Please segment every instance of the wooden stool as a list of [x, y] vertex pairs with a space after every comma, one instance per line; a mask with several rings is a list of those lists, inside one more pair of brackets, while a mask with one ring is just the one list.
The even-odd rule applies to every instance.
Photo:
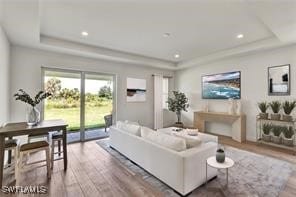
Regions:
[[5, 141], [5, 151], [13, 151], [14, 159], [13, 163], [9, 163], [4, 167], [5, 169], [14, 166], [14, 169], [15, 179], [17, 179], [18, 169], [18, 162], [19, 142], [21, 142], [17, 139], [10, 139]]
[[[61, 153], [63, 153], [63, 151], [61, 149], [62, 143], [64, 143], [63, 141], [63, 137], [62, 133], [58, 132], [56, 132], [52, 134], [52, 138], [51, 151], [51, 167], [52, 169], [54, 165], [54, 161], [63, 159], [63, 157], [61, 157]], [[55, 142], [58, 142], [58, 152], [55, 152]], [[59, 157], [55, 159], [55, 154], [58, 154]]]
[[[50, 160], [50, 154], [49, 145], [47, 141], [36, 141], [38, 142], [34, 142], [21, 145], [20, 150], [20, 155], [18, 169], [20, 174], [22, 171], [26, 171], [25, 166], [27, 166], [43, 162], [46, 162], [46, 165], [37, 166], [40, 167], [47, 166], [47, 175], [49, 179], [51, 177]], [[39, 151], [45, 151], [46, 155], [46, 160], [40, 160], [35, 162], [23, 164], [23, 157], [31, 153], [37, 152]]]

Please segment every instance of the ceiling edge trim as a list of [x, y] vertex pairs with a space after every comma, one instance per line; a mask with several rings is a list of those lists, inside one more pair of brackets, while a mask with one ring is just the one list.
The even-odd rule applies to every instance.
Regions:
[[83, 56], [112, 61], [121, 62], [140, 65], [153, 67], [173, 70], [177, 69], [176, 63], [164, 60], [134, 54], [115, 50], [99, 47], [89, 45], [75, 42], [57, 38], [44, 35], [40, 35], [40, 44], [48, 47], [52, 47], [56, 48], [68, 53]]
[[199, 65], [204, 64], [222, 59], [223, 59], [238, 55], [247, 54], [254, 51], [271, 49], [291, 44], [292, 43], [286, 43], [282, 42], [276, 37], [270, 37], [272, 38], [265, 39], [251, 43], [241, 46], [222, 51], [205, 56], [200, 57], [191, 59], [191, 60], [179, 62], [177, 65], [178, 70], [187, 68]]

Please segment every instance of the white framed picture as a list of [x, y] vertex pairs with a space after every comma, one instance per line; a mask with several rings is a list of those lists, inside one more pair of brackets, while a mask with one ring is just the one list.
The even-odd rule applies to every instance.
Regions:
[[146, 80], [144, 79], [131, 78], [127, 78], [127, 102], [145, 102], [146, 100]]

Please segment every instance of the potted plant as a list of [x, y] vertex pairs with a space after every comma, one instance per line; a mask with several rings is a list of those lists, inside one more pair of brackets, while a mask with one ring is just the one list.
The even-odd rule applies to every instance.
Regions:
[[264, 125], [263, 123], [262, 129], [263, 133], [262, 134], [262, 139], [267, 142], [270, 142], [271, 141], [271, 137], [270, 133], [272, 128], [272, 124], [266, 123]]
[[31, 126], [38, 124], [40, 120], [40, 113], [36, 107], [39, 103], [48, 97], [52, 95], [51, 94], [46, 92], [40, 91], [38, 92], [34, 98], [33, 98], [23, 90], [21, 88], [15, 95], [14, 93], [15, 100], [19, 100], [25, 103], [30, 105], [30, 109], [28, 110], [27, 117], [27, 123], [30, 127]]
[[272, 142], [277, 143], [275, 144], [280, 144], [281, 142], [281, 138], [280, 136], [282, 131], [282, 127], [277, 125], [274, 125], [272, 128], [273, 135], [271, 136]]
[[271, 119], [274, 120], [280, 120], [280, 116], [279, 112], [281, 108], [281, 103], [278, 101], [273, 101], [269, 104], [273, 112], [273, 114], [271, 114]]
[[186, 113], [189, 106], [188, 101], [188, 99], [184, 93], [176, 91], [173, 91], [173, 97], [169, 97], [167, 102], [168, 104], [168, 109], [171, 111], [176, 113], [177, 117], [177, 119], [176, 126], [181, 127], [183, 127], [183, 123], [181, 121], [181, 113], [182, 111], [186, 111]]
[[294, 138], [293, 140], [294, 134], [294, 130], [292, 126], [288, 126], [290, 127], [284, 127], [283, 132], [284, 136], [283, 134], [283, 144], [287, 146], [293, 146], [294, 144]]
[[267, 103], [268, 102], [262, 102], [258, 103], [258, 106], [261, 112], [262, 113], [259, 113], [260, 120], [261, 119], [268, 119], [268, 113], [266, 113], [269, 106]]
[[292, 121], [293, 119], [294, 118], [290, 115], [296, 106], [296, 101], [290, 101], [292, 102], [286, 101], [282, 104], [282, 107], [284, 111], [285, 114], [283, 114], [283, 120], [286, 121]]

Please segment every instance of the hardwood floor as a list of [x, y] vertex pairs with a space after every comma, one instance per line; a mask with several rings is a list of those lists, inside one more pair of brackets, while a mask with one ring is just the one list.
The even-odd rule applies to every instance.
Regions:
[[[48, 181], [46, 177], [46, 168], [44, 167], [35, 169], [22, 174], [20, 184], [23, 185], [43, 185], [48, 187], [48, 193], [40, 195], [39, 196], [46, 196], [63, 197], [61, 196], [78, 197], [82, 196], [97, 197], [104, 196], [109, 197], [113, 196], [134, 197], [140, 197], [145, 196], [152, 197], [154, 196], [159, 197], [164, 195], [147, 183], [139, 176], [131, 171], [121, 164], [93, 141], [82, 143], [68, 144], [68, 170], [64, 173], [62, 160], [55, 162], [54, 168], [52, 174], [52, 178]], [[265, 146], [259, 146], [250, 142], [243, 144], [237, 143], [230, 139], [225, 137], [219, 137], [219, 142], [242, 149], [282, 159], [296, 164], [296, 156], [286, 151], [278, 151]], [[285, 197], [296, 196], [296, 172], [294, 172], [284, 189], [279, 196]], [[20, 194], [9, 195], [1, 193], [0, 196], [31, 196]], [[36, 154], [31, 157], [35, 158], [40, 157], [40, 154]]]

